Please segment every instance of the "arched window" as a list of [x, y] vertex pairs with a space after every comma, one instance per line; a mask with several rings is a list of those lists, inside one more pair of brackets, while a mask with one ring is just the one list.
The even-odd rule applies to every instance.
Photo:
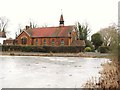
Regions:
[[54, 46], [55, 42], [54, 43], [54, 38], [52, 41], [52, 46]]
[[44, 46], [46, 46], [46, 39], [44, 39]]
[[24, 45], [28, 44], [27, 43], [27, 39], [28, 38], [24, 37], [21, 39], [21, 43]]
[[61, 45], [64, 45], [64, 40], [62, 38], [61, 43]]

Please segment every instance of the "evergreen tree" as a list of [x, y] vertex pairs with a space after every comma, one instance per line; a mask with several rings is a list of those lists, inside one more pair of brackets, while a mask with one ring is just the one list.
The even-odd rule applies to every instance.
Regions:
[[86, 41], [88, 36], [90, 32], [90, 30], [87, 23], [85, 25], [81, 25], [78, 21], [77, 29], [78, 33], [78, 38], [81, 40], [85, 40]]
[[98, 48], [98, 47], [102, 45], [103, 41], [101, 35], [98, 33], [93, 34], [91, 37], [91, 41], [93, 42], [93, 46], [94, 44], [96, 51]]

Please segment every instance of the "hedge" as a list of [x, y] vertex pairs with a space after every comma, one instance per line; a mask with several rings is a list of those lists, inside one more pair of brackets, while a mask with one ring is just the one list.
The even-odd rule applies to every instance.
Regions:
[[0, 49], [2, 46], [2, 51], [14, 51], [29, 52], [38, 52], [51, 53], [49, 52], [58, 53], [76, 53], [84, 51], [84, 48], [86, 47], [82, 46], [24, 46], [10, 45], [12, 46], [8, 45], [10, 46], [6, 45], [2, 45], [1, 47], [0, 45]]

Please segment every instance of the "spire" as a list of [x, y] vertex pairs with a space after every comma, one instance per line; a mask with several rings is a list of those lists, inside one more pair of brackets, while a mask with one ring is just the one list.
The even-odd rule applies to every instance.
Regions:
[[64, 21], [62, 11], [61, 12], [60, 20], [59, 23], [60, 21], [59, 26], [64, 26]]
[[60, 19], [60, 21], [64, 21], [63, 18], [63, 14], [61, 14]]

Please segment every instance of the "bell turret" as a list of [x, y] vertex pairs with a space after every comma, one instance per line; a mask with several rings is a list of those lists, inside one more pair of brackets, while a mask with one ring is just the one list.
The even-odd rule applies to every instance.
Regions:
[[63, 14], [61, 14], [59, 24], [59, 26], [64, 26], [64, 23]]

